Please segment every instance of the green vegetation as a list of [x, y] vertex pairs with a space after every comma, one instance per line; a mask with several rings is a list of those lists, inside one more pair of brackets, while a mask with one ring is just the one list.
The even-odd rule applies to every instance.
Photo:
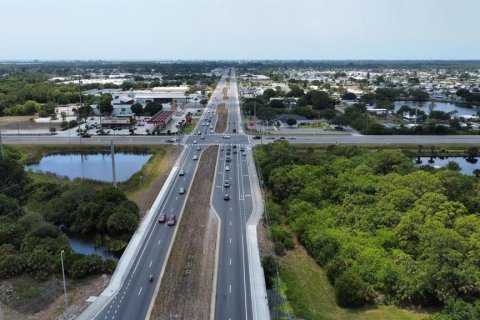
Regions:
[[[263, 146], [255, 153], [271, 198], [267, 206], [271, 225], [271, 234], [276, 252], [281, 255], [294, 247], [294, 235], [315, 261], [324, 268], [329, 281], [334, 286], [337, 305], [353, 308], [369, 305], [389, 305], [439, 307], [464, 301], [468, 303], [480, 297], [479, 280], [480, 253], [477, 248], [480, 237], [480, 219], [478, 215], [480, 207], [480, 181], [476, 178], [459, 174], [456, 170], [415, 168], [411, 157], [405, 155], [411, 153], [394, 150], [367, 151], [356, 147], [329, 147], [327, 153], [315, 153], [312, 148], [301, 153], [284, 141], [278, 141], [273, 144]], [[474, 307], [461, 309], [476, 312]]]
[[426, 318], [428, 315], [391, 306], [366, 307], [355, 309], [345, 309], [338, 306], [335, 299], [335, 291], [331, 284], [329, 283], [324, 271], [318, 266], [312, 258], [308, 256], [303, 248], [297, 246], [294, 250], [290, 251], [284, 256], [280, 258], [281, 278], [285, 285], [288, 300], [293, 307], [296, 316], [305, 319], [314, 320], [318, 319], [345, 320], [354, 319], [358, 320], [377, 319], [381, 320], [420, 319]]
[[50, 274], [59, 274], [59, 252], [65, 250], [66, 273], [73, 278], [80, 278], [99, 273], [112, 273], [116, 263], [112, 260], [103, 261], [98, 255], [87, 256], [71, 252], [68, 238], [61, 230], [67, 230], [83, 234], [96, 234], [99, 242], [112, 251], [122, 249], [138, 225], [138, 206], [126, 198], [123, 192], [103, 184], [78, 181], [59, 180], [46, 177], [36, 180], [24, 172], [21, 162], [22, 154], [16, 149], [7, 146], [6, 156], [0, 158], [0, 278], [8, 278], [21, 275], [29, 275], [40, 280], [46, 279]]

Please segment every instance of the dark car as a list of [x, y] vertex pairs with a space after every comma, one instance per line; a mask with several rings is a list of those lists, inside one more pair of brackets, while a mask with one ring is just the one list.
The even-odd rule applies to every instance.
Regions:
[[171, 214], [168, 220], [167, 223], [168, 226], [174, 226], [176, 223], [176, 216], [172, 214], [172, 216]]
[[334, 129], [339, 131], [343, 131], [345, 129], [341, 126], [335, 126]]
[[225, 193], [224, 198], [225, 202], [226, 201], [230, 200], [230, 195], [227, 193]]
[[230, 181], [229, 180], [225, 180], [224, 185], [224, 187], [229, 188], [230, 186]]
[[231, 156], [227, 155], [226, 158], [226, 162], [230, 162], [231, 160]]
[[238, 132], [237, 131], [234, 127], [233, 132], [234, 133]]
[[166, 216], [167, 215], [164, 214], [160, 215], [158, 222], [161, 223], [165, 223], [166, 221]]
[[261, 139], [261, 136], [254, 136], [253, 138], [254, 140], [258, 140]]
[[90, 134], [86, 133], [85, 133], [80, 136], [83, 138], [89, 138], [92, 136]]

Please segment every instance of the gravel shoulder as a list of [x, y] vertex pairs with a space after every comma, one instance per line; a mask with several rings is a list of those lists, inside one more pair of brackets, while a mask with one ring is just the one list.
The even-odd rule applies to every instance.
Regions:
[[210, 318], [211, 297], [215, 264], [215, 256], [218, 225], [218, 220], [211, 212], [210, 199], [215, 173], [215, 166], [218, 148], [217, 146], [211, 146], [204, 151], [199, 160], [200, 162], [189, 193], [187, 202], [182, 215], [172, 249], [151, 315], [151, 319], [193, 319], [206, 320]]

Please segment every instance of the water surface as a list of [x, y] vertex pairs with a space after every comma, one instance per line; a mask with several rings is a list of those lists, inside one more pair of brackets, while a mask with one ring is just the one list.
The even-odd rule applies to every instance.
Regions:
[[[59, 176], [66, 176], [71, 179], [78, 178], [83, 178], [97, 180], [105, 182], [112, 182], [112, 159], [110, 154], [77, 154], [61, 154], [49, 155], [42, 158], [39, 163], [25, 166], [26, 169], [31, 169], [38, 172], [52, 172]], [[117, 182], [122, 182], [127, 180], [135, 173], [140, 170], [143, 165], [148, 161], [151, 156], [150, 154], [115, 153], [116, 178]]]

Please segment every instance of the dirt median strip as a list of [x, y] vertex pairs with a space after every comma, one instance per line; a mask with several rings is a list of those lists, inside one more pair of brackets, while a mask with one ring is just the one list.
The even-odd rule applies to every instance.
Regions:
[[221, 103], [217, 105], [216, 111], [218, 118], [216, 123], [215, 132], [218, 133], [224, 133], [227, 128], [228, 110], [225, 105], [225, 103]]
[[229, 87], [227, 86], [223, 88], [222, 91], [223, 96], [223, 100], [228, 100], [228, 91]]
[[177, 233], [154, 306], [151, 315], [151, 319], [209, 319], [210, 315], [211, 297], [214, 269], [218, 222], [217, 218], [210, 211], [210, 196], [214, 182], [215, 168], [218, 146], [211, 146], [204, 151], [199, 160], [200, 162], [190, 190], [183, 214], [179, 224]]

